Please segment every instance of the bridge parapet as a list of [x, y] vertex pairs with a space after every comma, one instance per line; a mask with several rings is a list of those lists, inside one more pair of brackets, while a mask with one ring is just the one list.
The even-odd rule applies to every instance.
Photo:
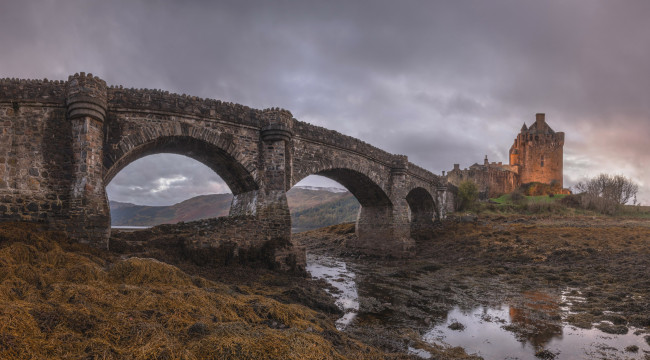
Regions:
[[386, 166], [390, 166], [393, 160], [395, 155], [385, 151], [356, 138], [331, 130], [304, 122], [296, 120], [294, 124], [294, 135], [303, 139], [313, 141], [358, 153], [374, 160], [382, 163]]
[[126, 109], [152, 111], [180, 114], [224, 121], [260, 128], [264, 125], [261, 116], [262, 111], [239, 104], [217, 100], [199, 98], [195, 96], [181, 95], [160, 90], [144, 89], [127, 89], [113, 86], [108, 89], [109, 107], [116, 109]]
[[63, 105], [65, 101], [65, 81], [42, 79], [44, 80], [29, 80], [10, 78], [4, 78], [0, 80], [0, 102], [9, 102], [14, 101], [27, 102], [54, 103]]
[[418, 178], [425, 179], [430, 182], [434, 185], [440, 184], [440, 177], [425, 169], [409, 161], [408, 166], [408, 173]]

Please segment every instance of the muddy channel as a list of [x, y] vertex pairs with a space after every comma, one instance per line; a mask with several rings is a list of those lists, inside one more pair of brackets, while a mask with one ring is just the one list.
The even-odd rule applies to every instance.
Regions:
[[386, 350], [406, 352], [416, 357], [429, 359], [650, 359], [650, 310], [648, 306], [648, 261], [649, 231], [645, 225], [611, 229], [606, 224], [592, 231], [580, 226], [541, 225], [533, 220], [513, 225], [498, 218], [476, 227], [450, 225], [442, 232], [420, 244], [417, 258], [408, 260], [387, 260], [368, 258], [345, 252], [343, 245], [351, 230], [345, 227], [308, 235], [322, 242], [309, 250], [307, 271], [315, 278], [324, 279], [330, 286], [328, 290], [344, 314], [335, 322], [338, 329]]

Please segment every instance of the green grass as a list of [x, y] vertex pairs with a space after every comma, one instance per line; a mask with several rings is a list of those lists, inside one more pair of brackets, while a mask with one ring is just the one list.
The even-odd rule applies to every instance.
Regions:
[[558, 201], [567, 196], [568, 195], [562, 194], [558, 194], [551, 197], [547, 195], [537, 196], [526, 196], [527, 199], [530, 203], [530, 201], [538, 203], [550, 203]]
[[[552, 197], [547, 195], [537, 196], [524, 196], [527, 203], [552, 203], [557, 201], [567, 196], [563, 194], [559, 194]], [[505, 205], [510, 204], [514, 204], [510, 197], [510, 194], [506, 194], [497, 198], [489, 199], [496, 203]]]
[[614, 216], [624, 217], [639, 218], [646, 219], [650, 219], [650, 206], [644, 206], [624, 205]]
[[[499, 214], [509, 214], [513, 213], [520, 214], [538, 214], [542, 213], [553, 214], [603, 216], [605, 215], [590, 210], [568, 207], [558, 201], [566, 197], [567, 195], [558, 194], [551, 197], [547, 195], [537, 196], [524, 196], [525, 201], [514, 202], [509, 193], [496, 198], [492, 198], [489, 203], [480, 203], [475, 211], [481, 212]], [[626, 205], [619, 208], [612, 216], [620, 218], [650, 219], [650, 206], [640, 206]]]

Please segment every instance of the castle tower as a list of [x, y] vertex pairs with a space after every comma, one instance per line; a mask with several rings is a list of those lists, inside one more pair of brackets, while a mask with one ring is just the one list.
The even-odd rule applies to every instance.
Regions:
[[528, 128], [525, 123], [509, 151], [510, 165], [512, 170], [518, 173], [522, 184], [533, 182], [537, 182], [549, 184], [556, 183], [563, 187], [563, 156], [564, 132], [554, 132], [545, 121], [545, 114], [539, 112], [536, 116], [536, 121]]

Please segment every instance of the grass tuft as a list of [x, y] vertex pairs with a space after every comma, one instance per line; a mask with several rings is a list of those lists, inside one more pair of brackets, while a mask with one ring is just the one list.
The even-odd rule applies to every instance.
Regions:
[[337, 333], [332, 319], [302, 305], [283, 303], [250, 290], [245, 292], [233, 291], [232, 286], [185, 273], [177, 267], [150, 258], [132, 258], [121, 260], [114, 255], [71, 243], [63, 234], [45, 231], [36, 225], [2, 223], [0, 227], [0, 324], [0, 359], [46, 358], [141, 359], [368, 359], [396, 358]]

